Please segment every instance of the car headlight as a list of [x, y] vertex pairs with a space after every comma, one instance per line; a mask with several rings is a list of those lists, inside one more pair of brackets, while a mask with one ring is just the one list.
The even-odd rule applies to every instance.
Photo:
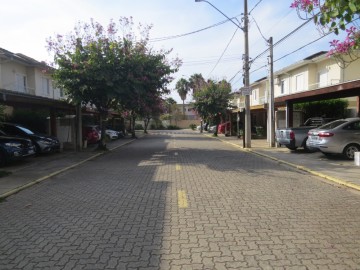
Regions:
[[4, 144], [9, 147], [14, 147], [21, 148], [22, 144], [18, 142], [8, 142]]
[[41, 144], [47, 145], [51, 145], [51, 141], [43, 140], [38, 140], [38, 143]]

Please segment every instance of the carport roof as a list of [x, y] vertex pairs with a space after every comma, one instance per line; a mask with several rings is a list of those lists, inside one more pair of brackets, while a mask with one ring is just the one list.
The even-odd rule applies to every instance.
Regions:
[[0, 89], [0, 102], [6, 105], [14, 106], [29, 107], [50, 107], [55, 109], [75, 110], [75, 106], [70, 104], [63, 100], [58, 100], [45, 97], [38, 96], [24, 93], [2, 89]]

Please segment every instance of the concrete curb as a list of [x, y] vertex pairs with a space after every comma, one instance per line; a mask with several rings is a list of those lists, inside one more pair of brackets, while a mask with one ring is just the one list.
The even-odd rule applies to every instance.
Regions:
[[[56, 171], [42, 177], [34, 180], [28, 183], [18, 187], [12, 190], [7, 192], [0, 195], [0, 200], [2, 200], [25, 189], [42, 182], [50, 178], [66, 171], [74, 168], [89, 161], [94, 159], [107, 153], [107, 151], [102, 151], [104, 152], [97, 153], [81, 161], [69, 166]], [[123, 143], [114, 147], [110, 148], [109, 151], [111, 151], [115, 150], [136, 140], [137, 139], [130, 139], [132, 140]]]
[[210, 136], [205, 134], [205, 136], [220, 140], [220, 141], [228, 144], [240, 149], [242, 151], [247, 152], [261, 156], [278, 162], [295, 168], [299, 170], [304, 171], [310, 174], [317, 176], [334, 183], [341, 185], [360, 191], [360, 186], [356, 184], [354, 184], [345, 180], [337, 178], [318, 172], [299, 165], [282, 160], [263, 153], [258, 152], [255, 150], [244, 148], [236, 144], [227, 141], [217, 137]]

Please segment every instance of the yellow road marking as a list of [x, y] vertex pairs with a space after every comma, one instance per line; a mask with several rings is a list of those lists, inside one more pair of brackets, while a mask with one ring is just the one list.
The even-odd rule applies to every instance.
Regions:
[[181, 169], [181, 165], [177, 164], [176, 163], [176, 168], [175, 166], [176, 171], [180, 171]]
[[186, 193], [184, 190], [179, 190], [178, 193], [178, 204], [179, 208], [187, 208], [188, 206], [187, 198]]

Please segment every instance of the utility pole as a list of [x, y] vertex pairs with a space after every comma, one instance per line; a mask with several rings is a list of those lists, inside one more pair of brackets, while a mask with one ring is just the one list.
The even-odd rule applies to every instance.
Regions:
[[[248, 11], [247, 0], [244, 0], [244, 25], [243, 29], [244, 35], [244, 45], [245, 49], [244, 58], [244, 88], [248, 90], [249, 88], [250, 83], [249, 72], [250, 69], [249, 64], [249, 51], [248, 30]], [[245, 148], [251, 148], [251, 122], [250, 101], [250, 96], [248, 92], [245, 96]]]
[[250, 100], [250, 93], [251, 95], [249, 72], [250, 68], [249, 61], [249, 52], [248, 29], [248, 9], [247, 0], [244, 0], [244, 27], [242, 27], [236, 23], [230, 18], [220, 10], [212, 4], [206, 0], [195, 0], [195, 2], [206, 2], [223, 15], [230, 21], [240, 29], [244, 32], [244, 36], [245, 50], [243, 57], [244, 62], [243, 67], [244, 75], [244, 90], [243, 92], [245, 96], [245, 122], [244, 129], [245, 133], [243, 147], [246, 148], [251, 148], [251, 123]]
[[271, 36], [268, 42], [269, 42], [270, 51], [269, 60], [269, 67], [270, 65], [269, 74], [269, 82], [270, 98], [268, 102], [268, 131], [269, 137], [268, 135], [269, 142], [269, 146], [274, 148], [275, 144], [275, 125], [274, 118], [275, 120], [274, 99], [274, 83], [273, 62], [273, 39]]

